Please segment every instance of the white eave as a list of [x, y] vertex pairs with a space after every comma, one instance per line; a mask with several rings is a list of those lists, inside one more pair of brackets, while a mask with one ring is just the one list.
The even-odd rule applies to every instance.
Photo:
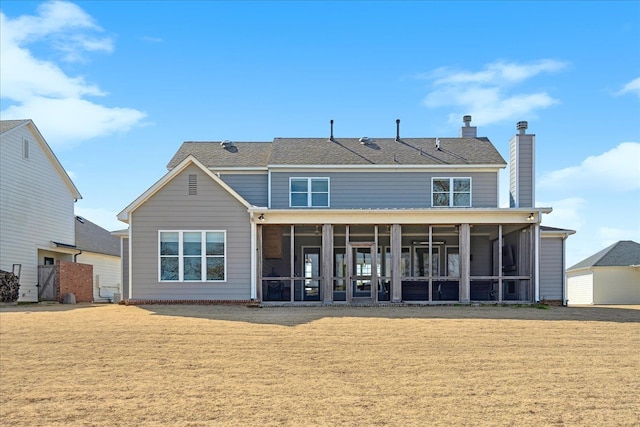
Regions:
[[[421, 224], [458, 224], [462, 223], [483, 224], [539, 224], [543, 215], [551, 212], [553, 208], [433, 208], [411, 209], [271, 209], [255, 206], [248, 209], [252, 216], [252, 220], [262, 224], [306, 224], [321, 223], [344, 224], [378, 224], [382, 223]], [[534, 219], [529, 219], [532, 213]]]
[[377, 172], [397, 172], [398, 170], [423, 171], [432, 172], [439, 171], [456, 172], [454, 171], [477, 172], [498, 171], [506, 168], [506, 164], [472, 164], [468, 165], [460, 164], [439, 164], [417, 165], [413, 164], [407, 165], [403, 164], [391, 165], [393, 164], [375, 165], [368, 164], [364, 165], [285, 165], [272, 164], [267, 166], [269, 170], [281, 172], [293, 172], [302, 170], [307, 171], [319, 170], [320, 171], [329, 171], [344, 172], [368, 170], [374, 170]]
[[188, 155], [182, 162], [172, 169], [116, 216], [121, 221], [128, 223], [130, 214], [160, 190], [176, 176], [192, 164], [198, 167], [214, 181], [246, 207], [250, 208], [252, 205], [248, 202], [220, 178], [213, 172], [196, 159], [193, 155]]

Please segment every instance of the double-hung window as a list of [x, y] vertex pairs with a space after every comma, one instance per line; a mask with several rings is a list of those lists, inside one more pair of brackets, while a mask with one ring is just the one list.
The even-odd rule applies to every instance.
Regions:
[[290, 177], [290, 207], [329, 207], [329, 178], [297, 178]]
[[226, 280], [226, 231], [159, 231], [159, 275], [160, 281], [194, 281], [201, 282]]
[[471, 207], [471, 178], [432, 178], [432, 207]]

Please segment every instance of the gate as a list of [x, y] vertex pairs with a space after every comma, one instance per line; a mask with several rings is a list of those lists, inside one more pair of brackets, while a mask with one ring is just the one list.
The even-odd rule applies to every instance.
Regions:
[[57, 265], [38, 265], [38, 297], [39, 301], [55, 301], [57, 297], [56, 281], [57, 269]]

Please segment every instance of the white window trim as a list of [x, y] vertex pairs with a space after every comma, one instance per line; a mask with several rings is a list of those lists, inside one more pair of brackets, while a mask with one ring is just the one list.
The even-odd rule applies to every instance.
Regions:
[[[297, 177], [289, 177], [289, 208], [327, 208], [331, 206], [330, 197], [330, 177]], [[307, 180], [307, 206], [292, 206], [292, 192], [291, 188], [292, 180]], [[312, 195], [311, 184], [313, 180], [326, 180], [327, 184], [327, 206], [312, 206]]]
[[[163, 283], [223, 283], [227, 281], [227, 234], [226, 230], [158, 230], [158, 238], [157, 242], [158, 252], [158, 282]], [[223, 233], [224, 245], [224, 278], [221, 280], [206, 280], [206, 233]], [[184, 272], [183, 235], [190, 232], [195, 233], [201, 233], [201, 242], [202, 248], [200, 257], [202, 262], [201, 280], [184, 280]], [[178, 256], [178, 280], [162, 280], [161, 257], [161, 233], [178, 233], [178, 255], [169, 255], [172, 257]]]
[[[470, 177], [431, 177], [431, 206], [434, 208], [449, 208], [453, 207], [456, 208], [473, 207], [472, 189], [473, 191], [472, 178]], [[462, 179], [469, 180], [469, 206], [457, 206], [453, 205], [454, 197], [455, 192], [454, 191], [453, 181], [457, 179]], [[449, 180], [449, 205], [445, 206], [438, 206], [434, 205], [434, 180]]]

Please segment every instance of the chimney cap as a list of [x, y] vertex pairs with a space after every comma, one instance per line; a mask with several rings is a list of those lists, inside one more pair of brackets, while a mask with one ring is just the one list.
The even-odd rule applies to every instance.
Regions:
[[464, 116], [463, 117], [463, 121], [465, 124], [465, 126], [469, 126], [472, 120], [472, 116], [470, 115], [466, 115]]
[[517, 130], [526, 130], [528, 127], [528, 122], [526, 121], [519, 121], [516, 126], [517, 128]]

